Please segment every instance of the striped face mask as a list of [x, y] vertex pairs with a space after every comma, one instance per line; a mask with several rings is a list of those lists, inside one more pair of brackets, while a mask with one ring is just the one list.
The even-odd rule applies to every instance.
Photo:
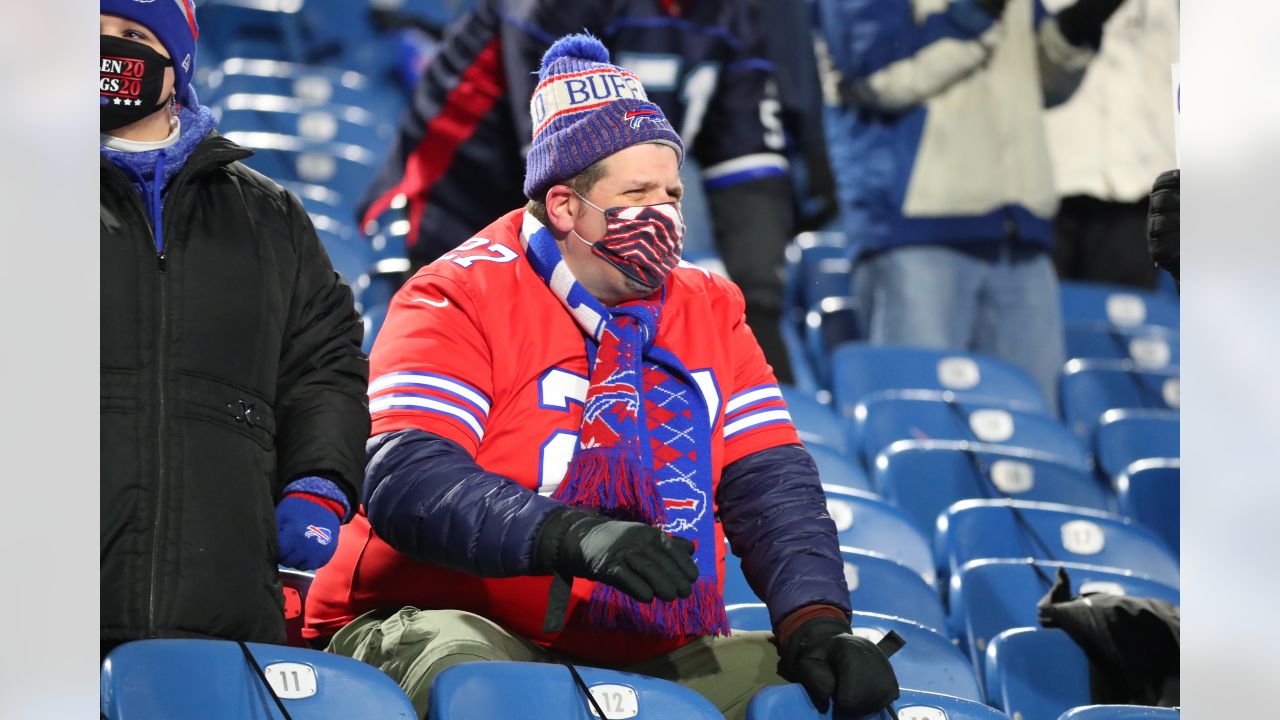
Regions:
[[605, 234], [595, 242], [588, 241], [572, 231], [582, 242], [592, 247], [594, 253], [608, 262], [630, 279], [650, 288], [660, 287], [680, 261], [683, 247], [682, 241], [685, 228], [678, 202], [671, 202], [649, 205], [600, 208], [579, 194], [583, 202], [602, 213], [606, 221]]

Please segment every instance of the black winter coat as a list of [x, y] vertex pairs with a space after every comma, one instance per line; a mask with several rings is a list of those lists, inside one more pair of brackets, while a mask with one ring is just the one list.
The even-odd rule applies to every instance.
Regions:
[[361, 353], [362, 327], [349, 288], [340, 281], [297, 198], [238, 161], [252, 152], [210, 132], [169, 185], [163, 215], [164, 255], [157, 253], [142, 197], [119, 168], [101, 159], [101, 635], [104, 646], [132, 638], [209, 636], [277, 643], [284, 641], [283, 598], [277, 575], [277, 533], [273, 508], [287, 482], [309, 474], [327, 477], [344, 489], [354, 509], [370, 422], [367, 407], [367, 358]]

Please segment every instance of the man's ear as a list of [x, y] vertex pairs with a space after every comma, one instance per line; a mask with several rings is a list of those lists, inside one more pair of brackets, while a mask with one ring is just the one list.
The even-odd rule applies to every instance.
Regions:
[[573, 228], [578, 200], [573, 191], [566, 185], [555, 185], [547, 191], [545, 198], [548, 219], [552, 229], [561, 234], [566, 234]]

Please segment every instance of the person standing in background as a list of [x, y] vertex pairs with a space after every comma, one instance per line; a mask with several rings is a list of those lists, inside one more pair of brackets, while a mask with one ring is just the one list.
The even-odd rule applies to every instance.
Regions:
[[818, 0], [828, 114], [826, 127], [844, 223], [854, 261], [852, 295], [859, 300], [866, 336], [871, 342], [983, 352], [1005, 359], [1032, 374], [1052, 404], [1065, 352], [1057, 283], [1049, 250], [1057, 205], [1043, 123], [1044, 106], [1065, 100], [1075, 90], [1100, 41], [1102, 26], [1121, 0], [1081, 0], [1053, 16], [1036, 0]]
[[[1046, 120], [1056, 185], [1063, 201], [1055, 225], [1055, 262], [1060, 278], [1156, 288], [1157, 272], [1150, 261], [1145, 240], [1151, 178], [1175, 164], [1170, 69], [1179, 57], [1179, 6], [1177, 0], [1126, 0], [1105, 26], [1101, 51], [1089, 68], [1079, 90], [1067, 102], [1047, 111]], [[1044, 0], [1051, 11], [1067, 4], [1070, 0]]]

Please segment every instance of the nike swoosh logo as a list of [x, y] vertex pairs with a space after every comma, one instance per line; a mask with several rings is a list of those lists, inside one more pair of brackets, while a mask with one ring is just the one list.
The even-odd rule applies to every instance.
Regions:
[[421, 302], [435, 307], [442, 308], [449, 306], [449, 300], [446, 298], [436, 302], [426, 298], [416, 298], [411, 301], [414, 302]]

